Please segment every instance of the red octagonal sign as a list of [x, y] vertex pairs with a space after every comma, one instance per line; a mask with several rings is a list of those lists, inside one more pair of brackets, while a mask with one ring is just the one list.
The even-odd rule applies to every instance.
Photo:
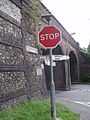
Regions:
[[45, 26], [39, 33], [39, 43], [42, 47], [47, 48], [55, 48], [61, 41], [61, 31], [59, 31], [56, 27], [52, 26]]

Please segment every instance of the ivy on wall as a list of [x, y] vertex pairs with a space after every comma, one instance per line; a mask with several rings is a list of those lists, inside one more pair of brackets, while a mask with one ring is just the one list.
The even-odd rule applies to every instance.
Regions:
[[40, 9], [39, 11], [40, 5], [40, 0], [32, 0], [32, 8], [30, 13], [32, 20], [32, 28], [36, 28], [32, 30], [35, 30], [33, 31], [32, 32], [34, 36], [34, 41], [33, 42], [35, 43], [32, 43], [36, 45], [34, 46], [37, 48], [39, 48], [39, 46], [37, 40], [37, 33], [38, 33], [37, 29], [36, 29], [41, 18]]
[[26, 7], [24, 3], [23, 8], [22, 10], [24, 22], [26, 24], [22, 25], [25, 27], [26, 31], [29, 31], [27, 32], [32, 33], [33, 38], [32, 41], [31, 46], [34, 47], [39, 48], [38, 41], [37, 42], [38, 38], [37, 36], [38, 34], [38, 28], [37, 30], [39, 23], [39, 22], [41, 18], [41, 13], [40, 9], [41, 5], [40, 0], [29, 0], [31, 1], [30, 4], [27, 4]]
[[32, 8], [30, 12], [32, 13], [30, 13], [32, 18], [36, 25], [39, 21], [40, 19], [40, 11], [39, 13], [40, 1], [38, 0], [32, 0]]

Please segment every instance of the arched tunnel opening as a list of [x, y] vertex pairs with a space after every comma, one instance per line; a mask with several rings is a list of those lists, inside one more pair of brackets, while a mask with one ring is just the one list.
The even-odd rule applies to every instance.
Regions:
[[[65, 66], [64, 61], [58, 61], [53, 63], [55, 64], [53, 67], [53, 73], [55, 85], [55, 88], [56, 90], [65, 89]], [[45, 72], [46, 84], [48, 91], [50, 88], [51, 75], [50, 72], [50, 66], [48, 66], [44, 61], [44, 68]], [[54, 49], [53, 50], [53, 55], [62, 55], [63, 54], [62, 50], [60, 46], [58, 46]], [[45, 50], [46, 49], [42, 49], [42, 55], [49, 55], [49, 49]]]
[[77, 60], [75, 55], [74, 52], [70, 52], [69, 56], [70, 58], [70, 69], [71, 81], [72, 85], [73, 83], [77, 83], [78, 81], [78, 73], [77, 64]]

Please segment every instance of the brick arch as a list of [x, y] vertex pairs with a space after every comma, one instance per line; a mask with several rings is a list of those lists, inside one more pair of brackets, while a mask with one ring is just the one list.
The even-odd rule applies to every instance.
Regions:
[[[56, 90], [65, 89], [65, 66], [64, 61], [60, 62], [62, 61], [58, 62], [54, 62], [56, 63], [56, 65], [53, 70], [54, 74], [54, 76], [55, 86]], [[50, 89], [50, 78], [51, 80], [50, 73], [50, 67], [48, 66], [44, 63], [44, 68], [45, 72], [46, 80], [47, 89]], [[53, 54], [56, 55], [63, 55], [64, 54], [62, 49], [59, 45], [54, 49], [53, 50]], [[45, 55], [49, 54], [49, 50], [43, 50], [43, 55], [44, 55], [47, 54]]]
[[[65, 75], [65, 65], [64, 61], [60, 61], [56, 62], [56, 67], [54, 69], [54, 76], [55, 82], [55, 86], [57, 90], [64, 89], [65, 89], [66, 86], [65, 83], [66, 85], [65, 80], [66, 80]], [[58, 55], [64, 55], [64, 49], [60, 46], [58, 46], [53, 50], [53, 54]]]
[[70, 73], [71, 79], [71, 83], [77, 83], [78, 81], [78, 71], [79, 73], [78, 68], [78, 60], [77, 56], [74, 51], [72, 51], [69, 53], [70, 61]]

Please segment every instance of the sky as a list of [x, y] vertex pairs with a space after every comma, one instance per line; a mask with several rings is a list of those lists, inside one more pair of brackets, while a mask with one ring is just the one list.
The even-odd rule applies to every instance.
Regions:
[[90, 0], [42, 0], [42, 1], [44, 4], [50, 11], [59, 21], [70, 34], [74, 33], [76, 33], [71, 36], [74, 38], [78, 43], [79, 41], [80, 47], [84, 48], [85, 47], [86, 49], [90, 41]]

